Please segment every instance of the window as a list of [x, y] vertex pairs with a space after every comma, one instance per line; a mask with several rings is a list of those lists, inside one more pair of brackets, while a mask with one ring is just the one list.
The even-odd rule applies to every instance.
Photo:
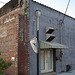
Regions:
[[41, 73], [49, 72], [53, 71], [53, 50], [41, 50]]

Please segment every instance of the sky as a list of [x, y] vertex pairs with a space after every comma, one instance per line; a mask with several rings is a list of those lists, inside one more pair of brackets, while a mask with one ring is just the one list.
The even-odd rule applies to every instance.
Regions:
[[[59, 11], [63, 13], [65, 13], [66, 8], [69, 0], [33, 0], [39, 2], [48, 6]], [[67, 13], [66, 14], [73, 17], [74, 19], [75, 17], [75, 7], [74, 9], [75, 5], [75, 0], [70, 0], [70, 2]], [[2, 3], [1, 2], [8, 3], [7, 2], [11, 0], [0, 0], [1, 1], [0, 3], [0, 7], [2, 7], [2, 5], [5, 5]]]
[[[6, 3], [10, 1], [11, 0], [0, 0], [0, 8]], [[3, 2], [3, 3], [2, 4], [2, 2]]]

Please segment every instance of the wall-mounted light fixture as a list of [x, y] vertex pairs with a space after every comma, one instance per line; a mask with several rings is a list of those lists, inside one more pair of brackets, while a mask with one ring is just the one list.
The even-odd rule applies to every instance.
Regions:
[[36, 14], [37, 22], [37, 30], [39, 30], [39, 18], [41, 14], [41, 11], [40, 10], [36, 10]]
[[41, 15], [41, 11], [40, 10], [36, 10], [36, 16], [39, 17]]

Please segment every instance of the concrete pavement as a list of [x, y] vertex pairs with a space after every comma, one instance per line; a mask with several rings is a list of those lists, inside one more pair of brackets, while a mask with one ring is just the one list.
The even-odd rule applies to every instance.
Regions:
[[58, 75], [75, 75], [75, 70], [73, 70], [73, 71], [61, 73], [62, 74], [55, 74]]

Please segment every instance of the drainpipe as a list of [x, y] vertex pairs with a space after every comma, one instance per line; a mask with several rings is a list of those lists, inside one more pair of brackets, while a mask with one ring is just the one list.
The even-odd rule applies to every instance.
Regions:
[[[61, 19], [60, 21], [60, 44], [62, 44], [62, 25], [63, 21]], [[60, 49], [60, 60], [62, 63], [62, 54], [61, 56], [62, 52], [62, 49]]]
[[[64, 21], [60, 20], [60, 44], [62, 44], [62, 26], [63, 22]], [[61, 67], [61, 73], [62, 71], [62, 59], [63, 53], [61, 48], [60, 50], [60, 55]]]
[[60, 44], [62, 44], [62, 20], [60, 20]]
[[39, 65], [40, 66], [39, 64], [40, 60], [39, 62], [40, 55], [39, 57], [40, 53], [40, 48], [39, 35], [39, 18], [41, 14], [40, 10], [36, 10], [36, 14], [37, 26], [37, 46], [38, 50], [37, 57], [37, 75], [40, 75], [40, 69]]

